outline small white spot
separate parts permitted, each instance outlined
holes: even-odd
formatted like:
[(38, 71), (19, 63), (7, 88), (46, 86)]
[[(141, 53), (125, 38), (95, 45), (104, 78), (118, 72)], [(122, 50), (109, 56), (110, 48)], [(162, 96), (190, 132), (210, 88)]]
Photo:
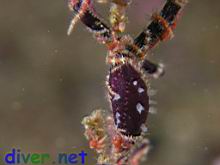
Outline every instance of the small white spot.
[(117, 127), (119, 127), (117, 126), (121, 123), (120, 119), (117, 119), (116, 123)]
[(113, 100), (114, 101), (116, 101), (120, 99), (121, 98), (119, 94), (115, 94)]
[(133, 85), (136, 86), (137, 85), (137, 81), (133, 81)]
[(119, 119), (121, 115), (117, 112), (116, 113), (116, 126), (119, 127), (117, 126), (121, 123), (120, 119)]
[(141, 114), (142, 112), (143, 110), (144, 112), (144, 108), (139, 102), (136, 106), (137, 111)]
[(126, 59), (124, 57), (120, 57), (122, 58), (120, 59), (123, 64), (125, 63)]
[(116, 118), (120, 117), (120, 115), (117, 111), (116, 114)]
[(138, 93), (143, 93), (145, 90), (142, 88), (138, 88)]
[(112, 66), (113, 65), (115, 65), (116, 61), (116, 59), (115, 58), (111, 59)]
[(148, 131), (148, 129), (145, 124), (142, 124), (141, 126), (141, 130), (145, 133), (149, 132)]
[(159, 65), (156, 72), (153, 74), (153, 77), (156, 79), (162, 76), (162, 74), (163, 76), (165, 72), (164, 69), (164, 65), (163, 64), (159, 64)]

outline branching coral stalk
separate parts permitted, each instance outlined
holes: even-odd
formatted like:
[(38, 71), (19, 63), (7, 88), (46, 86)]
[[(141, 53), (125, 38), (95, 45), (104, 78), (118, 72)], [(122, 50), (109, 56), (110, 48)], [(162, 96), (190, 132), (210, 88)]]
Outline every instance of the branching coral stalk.
[[(148, 52), (161, 42), (173, 38), (173, 31), (176, 26), (177, 19), (187, 0), (167, 0), (161, 11), (152, 15), (152, 19), (144, 30), (134, 39), (129, 35), (123, 35), (127, 21), (126, 12), (126, 8), (132, 3), (128, 0), (110, 0), (110, 16), (109, 16), (111, 27), (108, 27), (97, 15), (94, 9), (92, 0), (69, 0), (69, 7), (75, 15), (69, 27), (68, 34), (70, 34), (76, 22), (80, 20), (96, 38), (98, 42), (105, 45), (108, 51), (106, 61), (110, 65), (109, 72), (107, 77), (106, 84), (108, 91), (108, 97), (111, 107), (110, 114), (98, 109), (89, 116), (84, 118), (82, 122), (85, 128), (85, 135), (89, 142), (90, 147), (98, 152), (98, 164), (119, 165), (138, 165), (148, 152), (150, 147), (147, 137), (147, 130), (146, 123), (151, 101), (150, 102), (149, 81), (152, 78), (158, 78), (164, 74), (163, 65), (153, 63), (147, 59)], [(99, 2), (104, 2), (107, 0), (99, 0)]]

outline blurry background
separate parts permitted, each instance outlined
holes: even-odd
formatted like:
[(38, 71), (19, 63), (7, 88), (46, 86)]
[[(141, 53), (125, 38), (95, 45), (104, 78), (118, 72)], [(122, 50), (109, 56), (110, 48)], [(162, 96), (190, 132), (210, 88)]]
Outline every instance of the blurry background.
[[(110, 110), (106, 99), (105, 78), (108, 68), (105, 64), (106, 49), (101, 45), (97, 44), (84, 27), (79, 22), (69, 38), (66, 34), (70, 19), (66, 2), (59, 0), (18, 0), (14, 1), (0, 0), (0, 148), (7, 152), (11, 147), (19, 148), (24, 152), (46, 152), (54, 154), (60, 151), (67, 152), (67, 151), (78, 152), (84, 150), (89, 153), (88, 165), (95, 164), (95, 153), (88, 148), (87, 142), (83, 135), (84, 130), (81, 124), (81, 119), (95, 109), (100, 108)], [(154, 50), (152, 59), (164, 63), (166, 67), (166, 74), (163, 78), (152, 81), (152, 86), (159, 91), (154, 98), (158, 103), (157, 108), (159, 112), (155, 115), (150, 115), (148, 120), (150, 131), (149, 137), (153, 147), (146, 164), (151, 165), (219, 165), (220, 153), (220, 90), (219, 86), (220, 76), (220, 47), (219, 43), (220, 33), (220, 0), (191, 0), (187, 6), (175, 32), (175, 37), (172, 41), (164, 43)], [(134, 0), (128, 11), (129, 21), (127, 31), (134, 36), (138, 34), (147, 23), (151, 13), (160, 9), (164, 0)], [(97, 5), (102, 14), (107, 14), (108, 5)]]

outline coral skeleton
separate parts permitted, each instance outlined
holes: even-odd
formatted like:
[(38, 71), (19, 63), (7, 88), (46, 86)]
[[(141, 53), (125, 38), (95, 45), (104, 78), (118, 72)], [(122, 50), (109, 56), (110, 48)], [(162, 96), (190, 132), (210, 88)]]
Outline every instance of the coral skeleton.
[(148, 134), (147, 121), (148, 113), (155, 113), (156, 109), (150, 105), (156, 105), (155, 101), (150, 100), (150, 96), (156, 94), (149, 86), (149, 80), (153, 78), (158, 78), (164, 74), (164, 68), (162, 64), (158, 64), (151, 62), (148, 58), (149, 52), (161, 42), (171, 39), (178, 19), (182, 10), (187, 2), (186, 0), (167, 0), (160, 12), (153, 13), (150, 21), (144, 30), (134, 39), (129, 35), (123, 35), (127, 22), (126, 11), (127, 7), (132, 4), (130, 0), (97, 0), (98, 3), (110, 3), (109, 21), (111, 26), (104, 23), (95, 10), (92, 0), (69, 0), (68, 4), (71, 12), (75, 13), (67, 32), (69, 36), (77, 22), (81, 21), (94, 36), (98, 42), (105, 45), (108, 51), (106, 58), (106, 62), (109, 66), (109, 72), (107, 76), (106, 84), (108, 91), (108, 99), (111, 107), (111, 111), (96, 110), (90, 115), (84, 118), (82, 122), (85, 128), (85, 135), (89, 142), (90, 148), (95, 150), (98, 154), (97, 164), (104, 165), (139, 165), (140, 162), (145, 159), (150, 148), (150, 144), (148, 140)]

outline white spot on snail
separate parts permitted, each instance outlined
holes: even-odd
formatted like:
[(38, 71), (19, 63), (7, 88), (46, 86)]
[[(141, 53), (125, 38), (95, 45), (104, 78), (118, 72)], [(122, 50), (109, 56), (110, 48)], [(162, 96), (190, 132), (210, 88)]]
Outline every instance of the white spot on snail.
[(137, 81), (133, 81), (133, 85), (136, 86), (137, 85)]
[(119, 127), (117, 126), (121, 123), (120, 119), (119, 119), (121, 115), (117, 112), (116, 113), (116, 126)]
[(138, 93), (143, 93), (145, 90), (142, 88), (138, 88)]
[(119, 94), (115, 94), (113, 100), (114, 101), (116, 101), (120, 99), (121, 98)]
[(142, 104), (138, 103), (136, 106), (137, 111), (138, 111), (141, 115), (142, 111), (144, 111), (144, 106), (143, 108)]

